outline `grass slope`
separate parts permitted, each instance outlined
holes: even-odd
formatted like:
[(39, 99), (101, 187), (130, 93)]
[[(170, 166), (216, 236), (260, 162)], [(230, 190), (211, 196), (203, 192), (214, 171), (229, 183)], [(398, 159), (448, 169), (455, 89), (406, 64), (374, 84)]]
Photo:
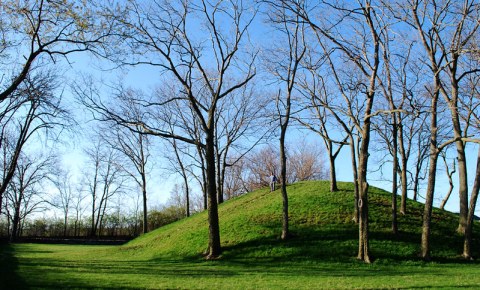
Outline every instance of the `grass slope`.
[[(204, 261), (201, 253), (206, 250), (208, 229), (206, 213), (201, 213), (146, 234), (122, 246), (81, 246), (24, 244), (3, 246), (0, 253), (0, 282), (10, 288), (34, 287), (47, 288), (82, 288), (89, 287), (112, 288), (239, 288), (389, 288), (412, 287), (480, 287), (480, 271), (477, 262), (464, 262), (459, 256), (463, 241), (455, 232), (458, 220), (455, 214), (437, 210), (433, 212), (432, 254), (435, 258), (434, 262), (424, 263), (417, 257), (421, 234), (421, 218), (424, 205), (411, 201), (407, 203), (408, 215), (399, 217), (399, 236), (394, 236), (390, 233), (391, 195), (383, 190), (370, 188), (370, 223), (371, 249), (375, 262), (369, 266), (356, 261), (358, 226), (352, 222), (353, 186), (349, 183), (339, 183), (340, 192), (330, 193), (327, 182), (316, 181), (296, 183), (288, 187), (291, 229), (294, 237), (286, 242), (280, 240), (282, 199), (279, 191), (271, 193), (266, 189), (247, 194), (224, 203), (219, 209), (222, 246), (224, 251), (222, 258), (217, 261)], [(480, 256), (479, 226), (475, 228), (474, 255)]]
[[(247, 259), (251, 258), (300, 260), (311, 259), (318, 259), (336, 261), (349, 261), (355, 258), (358, 242), (358, 226), (352, 221), (353, 211), (353, 185), (349, 183), (340, 183), (338, 192), (329, 192), (328, 182), (301, 182), (289, 186), (290, 228), (295, 237), (286, 242), (280, 241), (282, 200), (279, 191), (271, 192), (265, 189), (250, 193), (224, 203), (219, 210), (222, 246), (224, 250), (223, 258), (228, 260), (233, 259)], [(371, 188), (369, 198), (371, 246), (373, 256), (379, 260), (417, 260), (421, 235), (423, 204), (411, 201), (407, 202), (408, 216), (399, 215), (399, 236), (395, 236), (390, 233), (391, 221), (391, 194), (378, 188)], [(205, 212), (154, 231), (137, 239), (122, 247), (122, 254), (149, 259), (165, 257), (174, 258), (196, 258), (206, 250), (208, 229)], [(438, 259), (457, 259), (462, 249), (463, 239), (455, 233), (458, 221), (457, 215), (445, 211), (433, 210), (432, 255)], [(479, 255), (478, 247), (473, 247), (478, 251), (473, 254)], [(478, 245), (478, 235), (475, 243)]]

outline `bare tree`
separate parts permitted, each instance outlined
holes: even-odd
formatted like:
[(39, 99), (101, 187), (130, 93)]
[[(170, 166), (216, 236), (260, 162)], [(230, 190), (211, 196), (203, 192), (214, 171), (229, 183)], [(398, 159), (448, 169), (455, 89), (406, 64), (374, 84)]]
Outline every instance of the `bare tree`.
[[(430, 153), (428, 187), (427, 188), (422, 236), (422, 258), (430, 260), (430, 240), (431, 216), (439, 152), (451, 143), (455, 143), (457, 150), (459, 178), (460, 218), (458, 232), (464, 232), (468, 211), (468, 190), (464, 140), (463, 131), (458, 112), (459, 97), (458, 90), (461, 80), (469, 74), (477, 71), (478, 67), (462, 67), (462, 59), (469, 54), (466, 48), (471, 42), (479, 27), (478, 19), (479, 5), (476, 1), (465, 1), (461, 3), (446, 1), (441, 3), (431, 2), (410, 1), (400, 10), (406, 12), (402, 17), (417, 31), (428, 59), (428, 65), (431, 71), (432, 79), (432, 84), (429, 92), (431, 96), (430, 122)], [(453, 139), (442, 144), (438, 143), (438, 118), (437, 114), (440, 94), (450, 108), (453, 133)], [(452, 89), (447, 91), (447, 85)]]
[[(101, 54), (101, 49), (106, 37), (111, 34), (111, 19), (101, 14), (103, 10), (91, 1), (84, 1), (82, 5), (78, 5), (77, 1), (47, 1), (41, 0), (29, 1), (25, 0), (17, 1), (8, 0), (0, 2), (1, 31), (0, 36), (0, 66), (2, 70), (2, 76), (0, 80), (0, 114), (3, 122), (2, 139), (4, 141), (5, 124), (10, 121), (10, 117), (16, 113), (18, 108), (31, 104), (29, 115), (34, 116), (38, 106), (35, 101), (25, 98), (25, 92), (33, 83), (38, 82), (38, 76), (53, 75), (49, 73), (45, 73), (46, 67), (63, 59), (67, 61), (70, 55), (77, 52), (89, 51), (95, 54)], [(19, 137), (16, 141), (11, 140), (8, 142), (16, 142), (16, 148), (8, 163), (9, 168), (5, 172), (0, 187), (0, 210), (5, 190), (14, 173), (19, 154), (29, 135), (29, 127), (33, 120), (26, 118)], [(51, 112), (43, 111), (45, 117), (49, 112), (53, 115), (59, 114), (55, 107), (56, 98), (50, 102), (53, 107)], [(42, 88), (36, 89), (45, 90), (46, 81)], [(49, 102), (47, 97), (44, 104)], [(8, 165), (5, 161), (4, 167)], [(41, 119), (37, 117), (32, 119)]]
[(36, 134), (41, 132), (49, 136), (55, 140), (61, 130), (69, 126), (73, 122), (61, 103), (61, 94), (56, 92), (59, 84), (56, 75), (49, 71), (42, 71), (37, 75), (33, 74), (29, 75), (13, 94), (11, 100), (17, 101), (7, 103), (6, 108), (1, 115), (2, 125), (0, 144), (2, 151), (2, 178), (0, 185), (0, 209), (1, 207), (2, 197), (15, 173), (17, 162), (25, 146)]
[(110, 147), (104, 145), (106, 145), (98, 136), (93, 144), (85, 149), (85, 154), (88, 159), (87, 163), (88, 167), (84, 173), (87, 184), (87, 190), (91, 198), (91, 222), (90, 235), (95, 236), (99, 235), (99, 230), (102, 226), (106, 212), (113, 196), (121, 191), (124, 185), (124, 176), (118, 161), (118, 152)]
[[(112, 120), (126, 126), (141, 126), (141, 133), (176, 139), (196, 146), (205, 151), (206, 183), (208, 202), (209, 241), (207, 258), (213, 259), (219, 257), (221, 252), (216, 185), (215, 152), (215, 123), (219, 101), (230, 97), (232, 93), (246, 86), (256, 74), (254, 64), (256, 52), (248, 53), (243, 46), (247, 39), (248, 30), (256, 13), (240, 1), (219, 1), (212, 3), (206, 1), (180, 2), (161, 1), (149, 3), (139, 3), (130, 0), (122, 23), (117, 24), (125, 31), (121, 39), (127, 44), (124, 48), (134, 49), (133, 54), (128, 54), (125, 58), (116, 60), (125, 65), (149, 65), (160, 68), (168, 76), (167, 80), (176, 83), (180, 89), (175, 95), (157, 96), (157, 99), (137, 100), (133, 102), (150, 111), (140, 120), (133, 118), (120, 108), (113, 106), (107, 106), (97, 100), (91, 99), (85, 102), (105, 120)], [(158, 118), (158, 108), (173, 101), (180, 101), (191, 109), (202, 133), (202, 140), (193, 139), (178, 126), (173, 133), (163, 125), (162, 117)], [(194, 32), (188, 29), (192, 21), (200, 22), (204, 29)], [(208, 54), (212, 58), (204, 58)]]
[(329, 129), (334, 118), (326, 107), (324, 101), (317, 101), (320, 99), (327, 99), (329, 93), (323, 77), (321, 69), (323, 55), (317, 56), (310, 50), (305, 59), (305, 65), (308, 71), (305, 78), (300, 81), (301, 92), (305, 97), (305, 107), (309, 113), (308, 117), (303, 116), (295, 118), (302, 126), (319, 135), (322, 139), (328, 154), (330, 175), (330, 191), (334, 192), (338, 190), (336, 174), (336, 168), (335, 161), (344, 145), (347, 145), (348, 135), (343, 138), (333, 137)]
[[(445, 84), (440, 87), (441, 93), (447, 103), (450, 110), (452, 124), (457, 154), (459, 184), (460, 214), (459, 226), (457, 231), (464, 234), (467, 221), (468, 211), (468, 186), (467, 169), (465, 149), (465, 142), (461, 139), (464, 135), (465, 125), (461, 123), (459, 109), (461, 96), (459, 91), (465, 77), (471, 74), (480, 72), (480, 64), (476, 62), (464, 61), (471, 57), (471, 44), (478, 36), (480, 24), (478, 20), (480, 16), (480, 4), (476, 1), (466, 0), (456, 5), (452, 5), (451, 11), (446, 12), (453, 16), (452, 22), (455, 26), (455, 32), (448, 32), (448, 27), (443, 34), (442, 29), (434, 31), (437, 35), (436, 40), (440, 41), (441, 52), (445, 59), (446, 72), (449, 78), (445, 80)], [(447, 3), (444, 9), (451, 10)], [(450, 38), (450, 42), (446, 42), (447, 38)], [(449, 86), (450, 90), (445, 89)]]
[[(176, 139), (169, 139), (168, 142), (173, 150), (174, 157), (170, 157), (166, 156), (175, 172), (179, 174), (183, 180), (183, 191), (185, 195), (185, 206), (186, 216), (189, 217), (190, 215), (190, 191), (189, 172), (192, 172), (190, 164), (186, 164), (185, 157), (191, 157), (191, 155), (186, 152), (187, 148), (180, 148), (180, 145)], [(204, 202), (205, 207), (207, 202)]]
[(308, 143), (304, 140), (298, 142), (289, 144), (290, 150), (289, 158), (287, 160), (287, 166), (290, 172), (287, 176), (288, 183), (291, 183), (299, 181), (316, 180), (321, 180), (326, 179), (327, 174), (326, 171), (325, 164), (320, 146), (315, 143)]
[[(63, 234), (65, 237), (67, 236), (68, 222), (70, 211), (73, 205), (73, 201), (75, 192), (74, 184), (72, 180), (72, 176), (71, 172), (67, 169), (60, 168), (57, 164), (57, 168), (54, 169), (51, 175), (50, 179), (55, 188), (57, 193), (52, 203), (53, 205), (61, 210), (63, 214), (64, 222), (64, 229)], [(58, 164), (58, 161), (54, 162)]]
[(227, 199), (231, 199), (232, 198), (248, 192), (251, 190), (248, 181), (248, 166), (249, 161), (247, 160), (248, 156), (244, 156), (246, 157), (241, 159), (233, 165), (228, 167), (225, 172), (224, 183), (224, 193)]
[(101, 47), (107, 37), (111, 32), (111, 21), (105, 17), (99, 17), (103, 9), (91, 1), (85, 1), (82, 5), (78, 5), (77, 1), (53, 1), (37, 0), (31, 1), (23, 0), (19, 1), (7, 0), (0, 3), (0, 15), (2, 20), (0, 53), (3, 76), (0, 80), (0, 103), (13, 96), (15, 92), (35, 69), (48, 63), (56, 63), (59, 59), (64, 58), (68, 60), (68, 56), (76, 52), (89, 51), (97, 54), (101, 54)]
[[(400, 103), (398, 107), (399, 111), (395, 115), (398, 125), (398, 145), (401, 191), (401, 197), (400, 214), (407, 215), (407, 195), (409, 183), (408, 176), (410, 168), (409, 163), (413, 156), (414, 138), (415, 134), (423, 132), (428, 132), (425, 122), (427, 114), (423, 107), (418, 108), (418, 103), (415, 103), (416, 97), (421, 86), (423, 68), (419, 65), (421, 62), (413, 56), (413, 43), (409, 42), (407, 48), (405, 48), (408, 52), (404, 57), (400, 57), (401, 64), (399, 69), (394, 70), (396, 83), (398, 84), (398, 94), (401, 94)], [(418, 137), (419, 147), (417, 156), (416, 169), (416, 179), (414, 187), (418, 188), (418, 179), (420, 171), (426, 158), (426, 151), (428, 147), (420, 143), (425, 142), (423, 137)], [(394, 62), (390, 67), (397, 66)], [(416, 190), (414, 190), (414, 196), (416, 196)]]
[[(464, 132), (467, 137), (469, 133), (469, 130), (473, 129), (477, 136), (480, 129), (480, 115), (478, 112), (478, 108), (480, 105), (480, 78), (479, 73), (475, 75), (469, 75), (467, 78), (467, 83), (461, 93), (466, 96), (464, 99), (461, 117), (467, 125)], [(463, 252), (462, 254), (465, 259), (472, 259), (472, 246), (474, 218), (478, 197), (480, 190), (480, 146), (479, 146), (477, 160), (474, 183), (471, 192), (467, 221), (465, 229), (465, 234)], [(478, 49), (478, 40), (477, 43), (471, 46), (477, 51), (474, 58), (473, 57), (472, 61), (480, 62), (480, 52)]]
[[(205, 151), (203, 147), (178, 140), (174, 138), (167, 138), (166, 140), (169, 147), (165, 151), (165, 156), (170, 164), (169, 168), (165, 168), (172, 173), (180, 175), (183, 180), (184, 190), (189, 208), (187, 210), (187, 216), (190, 216), (190, 199), (191, 179), (197, 181), (202, 190), (204, 202), (204, 210), (207, 210), (208, 199), (207, 199)], [(200, 127), (201, 125), (195, 115), (195, 113), (187, 103), (175, 100), (162, 106), (160, 115), (163, 119), (163, 121), (171, 134), (174, 135), (176, 129), (181, 128), (184, 132), (185, 136), (200, 143), (204, 136)], [(173, 95), (181, 88), (166, 85), (156, 91), (161, 95)]]
[[(322, 57), (327, 63), (327, 69), (322, 68), (318, 61), (312, 61), (310, 57), (307, 63), (307, 67), (309, 72), (309, 77), (301, 82), (302, 90), (302, 94), (311, 101), (305, 107), (315, 110), (321, 125), (316, 129), (303, 118), (298, 118), (302, 125), (318, 133), (323, 137), (328, 151), (329, 151), (331, 186), (331, 190), (335, 188), (336, 179), (334, 162), (340, 151), (342, 145), (349, 145), (351, 155), (354, 186), (354, 212), (353, 219), (357, 224), (359, 220), (358, 202), (359, 197), (357, 157), (359, 156), (357, 150), (360, 139), (351, 118), (360, 114), (362, 107), (356, 102), (356, 98), (359, 92), (357, 87), (350, 84), (344, 85), (340, 76), (341, 72), (339, 69), (337, 72), (330, 54), (330, 50), (324, 43), (320, 43), (323, 51)], [(327, 113), (331, 116), (328, 125), (334, 128), (338, 126), (343, 129), (345, 135), (344, 139), (340, 141), (331, 139), (327, 127)], [(358, 79), (355, 70), (351, 74), (347, 69), (344, 73), (346, 74), (344, 79)], [(327, 81), (322, 75), (334, 75), (333, 86), (327, 85)], [(328, 87), (337, 86), (342, 97), (341, 101), (337, 100), (337, 93)], [(338, 144), (337, 150), (333, 154), (333, 142)]]
[[(288, 199), (287, 188), (287, 155), (285, 141), (287, 131), (292, 113), (292, 102), (297, 84), (297, 77), (301, 68), (301, 62), (305, 55), (307, 50), (305, 38), (305, 25), (285, 7), (281, 4), (271, 3), (268, 14), (269, 20), (276, 28), (281, 38), (273, 45), (274, 49), (268, 51), (269, 57), (269, 64), (267, 64), (267, 68), (281, 88), (276, 95), (275, 101), (276, 105), (276, 114), (275, 118), (278, 119), (280, 131), (279, 141), (280, 161), (280, 177), (282, 198), (283, 202), (282, 221), (282, 231), (281, 238), (284, 240), (290, 236), (289, 229)], [(289, 21), (292, 16), (297, 21)]]
[(315, 126), (308, 125), (302, 121), (304, 125), (321, 136), (328, 154), (329, 166), (330, 191), (333, 192), (338, 191), (337, 180), (337, 173), (335, 161), (344, 145), (348, 145), (347, 141), (348, 137), (346, 137), (342, 140), (336, 140), (332, 138), (328, 132), (327, 125), (327, 110), (324, 108), (318, 106), (314, 106), (317, 113), (317, 117), (320, 121), (320, 124), (318, 128), (313, 127)]
[(465, 234), (463, 251), (462, 256), (467, 259), (472, 259), (472, 240), (474, 219), (474, 215), (477, 201), (480, 190), (480, 147), (478, 151), (476, 170), (475, 174), (475, 180), (472, 189), (471, 196), (469, 204), (469, 209), (466, 227), (465, 230)]
[[(429, 146), (428, 142), (430, 139), (430, 132), (428, 126), (428, 117), (429, 115), (427, 111), (418, 113), (418, 118), (411, 121), (406, 120), (402, 121), (402, 138), (407, 140), (407, 150), (404, 150), (405, 153), (414, 152), (415, 156), (414, 166), (414, 170), (410, 172), (410, 179), (413, 186), (413, 200), (417, 201), (420, 189), (421, 181), (425, 180), (426, 178), (429, 159)], [(418, 119), (418, 122), (414, 121)]]
[[(217, 197), (218, 203), (222, 203), (224, 199), (225, 180), (226, 172), (243, 158), (257, 145), (262, 142), (263, 138), (270, 130), (265, 124), (263, 116), (265, 105), (264, 99), (253, 91), (251, 87), (245, 87), (233, 93), (230, 98), (222, 99), (218, 106), (215, 124), (215, 152)], [(201, 148), (192, 149), (191, 145), (179, 143), (176, 139), (167, 141), (172, 149), (169, 159), (174, 173), (179, 174), (183, 180), (184, 192), (189, 196), (190, 188), (189, 184), (191, 177), (197, 180), (203, 189), (205, 173), (205, 151)], [(167, 119), (172, 134), (176, 126), (182, 126), (192, 139), (201, 140), (202, 138), (198, 123), (190, 121), (195, 119), (191, 114), (190, 108), (181, 107), (181, 102), (173, 102), (165, 106), (169, 112), (177, 112)]]
[[(115, 150), (120, 153), (119, 158), (125, 159), (127, 162), (119, 162), (118, 164), (124, 172), (128, 174), (141, 191), (143, 204), (143, 233), (148, 233), (148, 223), (147, 219), (148, 215), (147, 198), (147, 174), (150, 157), (150, 151), (151, 143), (150, 136), (140, 133), (140, 127), (135, 128), (138, 130), (131, 130), (114, 122), (106, 124), (111, 128), (103, 128), (102, 131), (106, 133), (101, 136), (105, 143)], [(141, 113), (134, 107), (132, 107), (132, 115), (138, 115)], [(135, 94), (132, 90), (128, 92)]]
[(270, 122), (265, 118), (266, 114), (267, 99), (262, 97), (251, 88), (244, 88), (241, 90), (237, 91), (235, 97), (227, 99), (223, 99), (219, 106), (216, 124), (216, 147), (215, 147), (217, 167), (217, 197), (219, 203), (222, 203), (224, 199), (225, 175), (228, 168), (233, 166), (246, 156), (251, 150), (264, 141), (265, 137), (271, 134)]
[[(470, 45), (477, 35), (480, 24), (477, 20), (480, 14), (480, 4), (475, 1), (464, 1), (460, 3), (444, 2), (439, 6), (435, 3), (427, 3), (422, 7), (418, 7), (420, 3), (413, 3), (412, 9), (420, 10), (420, 15), (415, 18), (416, 29), (421, 34), (425, 48), (429, 55), (436, 53), (436, 58), (430, 57), (431, 67), (435, 69), (431, 73), (440, 74), (438, 89), (450, 109), (452, 126), (457, 153), (459, 180), (460, 218), (458, 230), (462, 234), (465, 228), (468, 212), (468, 190), (467, 171), (465, 155), (465, 142), (461, 140), (464, 135), (464, 126), (461, 122), (459, 112), (460, 99), (459, 88), (464, 78), (470, 74), (480, 71), (480, 67), (477, 63), (465, 62), (465, 58), (470, 57)], [(437, 27), (430, 36), (425, 31), (429, 27), (420, 19), (426, 16), (432, 17), (432, 24)], [(446, 25), (445, 19), (448, 19), (448, 25)], [(454, 29), (450, 28), (453, 24)]]
[(50, 156), (45, 157), (41, 156), (35, 156), (35, 158), (30, 158), (22, 154), (17, 163), (17, 169), (7, 192), (8, 203), (11, 209), (10, 219), (11, 219), (12, 228), (10, 236), (12, 241), (16, 241), (21, 235), (23, 222), (27, 216), (34, 212), (39, 210), (41, 205), (46, 201), (41, 196), (42, 192), (43, 182), (48, 179), (48, 176), (52, 160)]
[(74, 192), (71, 203), (72, 203), (72, 209), (74, 212), (74, 231), (73, 235), (76, 236), (80, 236), (83, 217), (84, 212), (86, 211), (87, 207), (85, 200), (87, 197), (84, 190), (81, 188), (82, 184), (77, 184), (76, 189)]
[[(235, 192), (243, 193), (269, 186), (269, 182), (268, 178), (272, 172), (278, 174), (280, 166), (279, 147), (269, 144), (249, 153), (246, 158), (231, 168), (233, 172), (229, 173), (235, 175), (228, 178), (230, 185), (236, 188)], [(299, 181), (324, 179), (326, 176), (326, 170), (322, 152), (316, 143), (307, 143), (303, 141), (288, 142), (285, 146), (289, 148), (287, 158), (287, 169), (286, 180), (287, 184)]]
[[(315, 34), (320, 45), (324, 42), (331, 44), (335, 48), (333, 52), (338, 54), (338, 57), (344, 60), (358, 70), (358, 79), (350, 81), (350, 85), (361, 87), (361, 94), (364, 98), (360, 98), (355, 102), (363, 102), (363, 117), (350, 114), (348, 115), (359, 133), (360, 140), (357, 166), (358, 178), (357, 182), (359, 195), (358, 205), (359, 215), (359, 244), (358, 259), (370, 263), (368, 228), (368, 190), (367, 175), (372, 112), (374, 99), (377, 88), (377, 78), (381, 61), (381, 54), (380, 47), (382, 32), (385, 28), (379, 18), (379, 11), (372, 1), (356, 1), (356, 3), (337, 3), (321, 5), (321, 9), (328, 12), (330, 16), (326, 22), (318, 22), (312, 16), (313, 11), (318, 11), (319, 7), (304, 7), (295, 1), (280, 1), (286, 5), (307, 23)], [(329, 65), (338, 73), (338, 62), (332, 62), (332, 52), (327, 50), (324, 54), (329, 55)], [(346, 84), (342, 84), (340, 90), (344, 89)]]
[(384, 111), (385, 115), (380, 116), (381, 121), (374, 125), (375, 130), (384, 144), (392, 160), (392, 171), (391, 175), (392, 187), (392, 230), (393, 234), (398, 234), (397, 204), (398, 184), (398, 177), (400, 177), (402, 185), (401, 204), (401, 213), (405, 214), (406, 210), (407, 186), (407, 164), (408, 158), (405, 151), (404, 135), (402, 131), (403, 127), (402, 121), (406, 118), (401, 115), (407, 115), (410, 111), (403, 109), (410, 103), (412, 91), (417, 82), (416, 74), (409, 78), (407, 71), (411, 57), (412, 47), (414, 42), (405, 37), (407, 43), (401, 42), (394, 42), (392, 38), (398, 31), (392, 32), (393, 26), (396, 21), (392, 21), (393, 15), (384, 13), (379, 20), (386, 29), (382, 31), (383, 41), (380, 42), (382, 52), (382, 73), (377, 75), (379, 88), (387, 104), (380, 104), (380, 110), (384, 107), (389, 109)]
[(248, 155), (245, 167), (246, 172), (247, 171), (245, 179), (244, 186), (247, 192), (258, 189), (263, 187), (268, 186), (269, 182), (267, 179), (273, 171), (276, 175), (279, 171), (280, 166), (279, 161), (279, 149), (270, 144), (269, 145), (257, 151), (257, 150)]

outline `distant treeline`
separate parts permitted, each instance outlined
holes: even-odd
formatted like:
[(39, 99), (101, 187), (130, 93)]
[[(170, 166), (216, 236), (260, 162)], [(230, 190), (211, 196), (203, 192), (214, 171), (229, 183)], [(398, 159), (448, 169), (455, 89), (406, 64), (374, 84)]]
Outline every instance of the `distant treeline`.
[[(21, 242), (56, 242), (50, 238), (61, 238), (66, 243), (77, 243), (71, 239), (78, 240), (78, 243), (90, 243), (107, 238), (115, 240), (119, 238), (123, 241), (139, 236), (142, 232), (143, 226), (142, 219), (143, 213), (139, 213), (137, 216), (120, 213), (118, 214), (109, 214), (105, 216), (95, 235), (92, 235), (91, 226), (91, 220), (87, 218), (77, 220), (70, 218), (65, 226), (63, 218), (45, 218), (27, 219), (20, 225), (19, 237), (11, 237), (11, 224), (5, 219), (0, 220), (0, 238), (3, 240), (13, 240)], [(153, 210), (148, 213), (148, 228), (152, 230), (171, 223), (185, 217), (185, 211), (181, 208), (173, 206), (169, 206), (158, 210)], [(41, 238), (49, 238), (46, 240)], [(87, 238), (92, 240), (84, 240)]]

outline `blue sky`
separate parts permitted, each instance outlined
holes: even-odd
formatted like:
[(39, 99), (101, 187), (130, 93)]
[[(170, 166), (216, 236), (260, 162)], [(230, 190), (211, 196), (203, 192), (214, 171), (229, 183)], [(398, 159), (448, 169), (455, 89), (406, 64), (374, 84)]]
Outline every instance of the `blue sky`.
[[(107, 83), (122, 79), (127, 85), (148, 90), (156, 86), (161, 78), (162, 72), (150, 66), (141, 66), (125, 68), (121, 70), (108, 70), (112, 67), (111, 63), (92, 58), (86, 54), (78, 54), (71, 57), (72, 67), (67, 70), (68, 78), (73, 79), (81, 73), (94, 74), (96, 79), (100, 79)], [(150, 183), (150, 207), (164, 202), (168, 199), (170, 191), (178, 180), (172, 177), (168, 177), (157, 170), (152, 172), (152, 179)], [(65, 163), (72, 167), (78, 172), (83, 160), (81, 149), (83, 144), (91, 142), (80, 137), (69, 144), (68, 152), (65, 156)], [(352, 181), (352, 174), (349, 148), (345, 146), (337, 160), (337, 178), (341, 181)], [(262, 39), (266, 42), (275, 41), (273, 32), (262, 25), (262, 18), (258, 17), (254, 24), (254, 28), (251, 34), (254, 39)], [(448, 189), (448, 183), (442, 170), (443, 164), (439, 162), (435, 203), (437, 207)], [(305, 138), (322, 143), (317, 136), (311, 133), (301, 132), (292, 127), (288, 130), (291, 143), (298, 139)], [(377, 172), (368, 175), (370, 184), (390, 191), (391, 183), (383, 180), (381, 174)], [(88, 130), (91, 123), (87, 123), (91, 116), (76, 104), (74, 104), (75, 111), (83, 130)], [(476, 145), (468, 145), (467, 165), (470, 173), (475, 171), (477, 151)], [(446, 208), (451, 211), (458, 212), (458, 203), (457, 188), (455, 188)], [(372, 155), (368, 169), (372, 170), (377, 168)], [(73, 98), (66, 89), (66, 102), (74, 103)], [(388, 178), (391, 174), (388, 165), (384, 169), (384, 176)], [(469, 179), (469, 186), (472, 186), (474, 177), (471, 173)], [(272, 144), (277, 144), (276, 140)]]

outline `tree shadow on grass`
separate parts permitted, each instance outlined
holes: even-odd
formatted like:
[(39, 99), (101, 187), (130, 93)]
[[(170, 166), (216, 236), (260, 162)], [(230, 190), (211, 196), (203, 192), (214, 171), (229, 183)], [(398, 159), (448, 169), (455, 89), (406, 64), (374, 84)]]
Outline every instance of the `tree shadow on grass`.
[[(385, 279), (402, 279), (406, 276), (416, 275), (420, 268), (416, 265), (397, 268), (384, 265), (366, 265), (356, 261), (352, 255), (356, 248), (355, 232), (318, 231), (316, 239), (297, 235), (287, 241), (282, 241), (274, 237), (261, 238), (225, 248), (223, 259), (212, 261), (206, 261), (198, 257), (159, 257), (148, 260), (121, 260), (105, 258), (86, 260), (71, 260), (47, 257), (23, 259), (14, 262), (17, 266), (21, 263), (22, 269), (31, 269), (26, 286), (20, 278), (15, 284), (10, 284), (4, 289), (24, 289), (28, 287), (56, 289), (61, 288), (76, 288), (129, 289), (154, 287), (163, 288), (188, 288), (206, 284), (195, 284), (197, 280), (220, 281), (231, 278), (246, 279), (253, 277), (296, 277), (303, 281), (307, 281), (312, 277), (332, 277), (337, 280), (346, 277), (362, 279), (374, 278)], [(429, 274), (442, 276), (446, 273), (440, 266), (428, 269)], [(334, 242), (344, 244), (340, 247), (347, 251), (340, 253), (334, 247)], [(14, 267), (10, 275), (14, 276), (16, 271)], [(14, 257), (14, 252), (10, 252), (10, 257)], [(332, 258), (338, 254), (340, 258)], [(2, 262), (2, 271), (5, 267)], [(318, 255), (313, 257), (308, 255)]]
[[(285, 261), (294, 262), (325, 262), (349, 264), (355, 263), (358, 249), (358, 231), (355, 225), (338, 225), (331, 229), (323, 227), (296, 228), (292, 238), (285, 241), (275, 236), (264, 237), (224, 247), (223, 260), (262, 260), (272, 262), (281, 262)], [(420, 238), (419, 233), (401, 232), (396, 236), (387, 231), (371, 231), (370, 236), (370, 245), (371, 253), (374, 263), (394, 265), (407, 263), (420, 264), (424, 262), (418, 255), (420, 248), (419, 244)], [(466, 261), (459, 254), (463, 244), (463, 240), (457, 236), (445, 237), (433, 235), (432, 248), (432, 262), (459, 264), (475, 264), (479, 261)], [(474, 245), (480, 246), (476, 240)]]
[[(420, 245), (421, 233), (404, 232), (400, 231), (396, 236), (390, 232), (380, 231), (375, 231), (370, 233), (371, 241), (371, 250), (375, 257), (390, 263), (417, 262), (423, 262), (423, 260), (419, 255), (421, 249)], [(464, 264), (478, 264), (480, 261), (476, 260), (466, 260), (460, 255), (463, 248), (463, 237), (457, 234), (447, 236), (436, 233), (431, 234), (431, 242), (430, 246), (432, 259), (429, 261), (439, 263)], [(474, 237), (473, 242), (473, 252), (474, 257), (479, 257), (480, 253), (480, 240)]]
[(256, 260), (260, 259), (273, 262), (289, 261), (302, 262), (306, 261), (339, 262), (351, 263), (357, 247), (356, 232), (351, 229), (346, 228), (341, 231), (320, 230), (320, 229), (314, 230), (310, 229), (304, 232), (300, 230), (293, 232), (291, 237), (286, 240), (282, 240), (278, 237), (274, 236), (264, 237), (224, 247), (224, 260), (238, 260), (251, 259)]
[(10, 244), (6, 243), (0, 243), (0, 284), (2, 289), (26, 289), (27, 286), (24, 280), (19, 276), (17, 272), (19, 264), (17, 259), (14, 254), (14, 250)]
[(22, 266), (35, 266), (33, 273), (37, 278), (28, 280), (28, 286), (34, 288), (59, 289), (67, 289), (76, 288), (87, 289), (91, 288), (100, 289), (137, 289), (153, 287), (158, 289), (185, 287), (181, 285), (183, 279), (228, 278), (237, 275), (237, 272), (223, 267), (218, 267), (206, 262), (187, 262), (184, 260), (174, 260), (166, 259), (133, 261), (129, 260), (107, 261), (109, 260), (83, 261), (65, 261), (53, 259), (48, 260), (43, 260), (36, 258), (26, 263), (22, 263)]

